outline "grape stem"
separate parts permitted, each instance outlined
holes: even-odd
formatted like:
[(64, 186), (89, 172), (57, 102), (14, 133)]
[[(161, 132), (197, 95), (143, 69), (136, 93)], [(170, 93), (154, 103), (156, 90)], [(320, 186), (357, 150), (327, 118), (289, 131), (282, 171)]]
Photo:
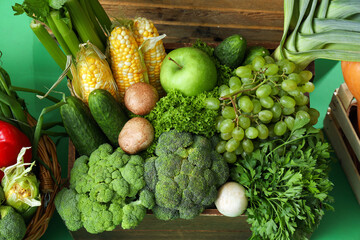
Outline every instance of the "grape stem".
[(235, 114), (236, 127), (238, 127), (238, 117), (236, 104), (234, 98), (236, 98), (236, 95), (232, 97), (231, 96), (230, 100), (233, 106)]
[(244, 92), (253, 91), (255, 90), (268, 81), (268, 79), (265, 79), (265, 80), (261, 82), (261, 83), (254, 87), (249, 89), (243, 89), (225, 96), (219, 98), (219, 100), (231, 100), (232, 98), (232, 97)]

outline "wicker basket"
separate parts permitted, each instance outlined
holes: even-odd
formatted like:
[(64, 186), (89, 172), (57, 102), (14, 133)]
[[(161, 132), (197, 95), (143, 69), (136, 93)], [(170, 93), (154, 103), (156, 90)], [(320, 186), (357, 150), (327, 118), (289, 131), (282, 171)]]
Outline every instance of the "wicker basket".
[[(48, 226), (50, 220), (53, 214), (55, 209), (54, 200), (55, 196), (60, 189), (59, 185), (57, 183), (61, 183), (61, 169), (57, 159), (56, 147), (52, 140), (47, 136), (45, 135), (41, 137), (38, 146), (38, 155), (41, 160), (50, 168), (57, 182), (55, 183), (49, 171), (42, 165), (38, 163), (39, 169), (39, 174), (38, 178), (40, 182), (41, 200), (42, 205), (38, 208), (35, 214), (29, 224), (28, 223), (26, 234), (24, 238), (26, 240), (33, 240), (40, 239), (45, 232)], [(36, 120), (27, 113), (27, 119), (30, 126), (36, 126)]]

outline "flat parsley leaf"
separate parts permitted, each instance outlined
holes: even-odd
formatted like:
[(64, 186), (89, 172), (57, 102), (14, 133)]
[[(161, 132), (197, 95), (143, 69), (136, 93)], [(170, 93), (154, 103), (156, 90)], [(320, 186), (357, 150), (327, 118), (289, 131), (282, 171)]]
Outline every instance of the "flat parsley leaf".
[(295, 239), (308, 239), (311, 234), (317, 226), (324, 213), (324, 209), (332, 209), (331, 203), (332, 199), (329, 193), (332, 189), (333, 185), (328, 176), (330, 157), (330, 145), (323, 139), (320, 131), (305, 127), (307, 125), (306, 121), (299, 121), (287, 140), (274, 140), (260, 144), (260, 148), (237, 163), (231, 169), (231, 178), (245, 187), (249, 201), (249, 205), (247, 210), (248, 222), (251, 226), (252, 234), (252, 239)]

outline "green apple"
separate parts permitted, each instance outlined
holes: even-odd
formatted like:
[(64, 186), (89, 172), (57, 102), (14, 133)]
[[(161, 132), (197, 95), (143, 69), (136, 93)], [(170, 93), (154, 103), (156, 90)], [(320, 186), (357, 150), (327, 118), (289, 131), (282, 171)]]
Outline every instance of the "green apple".
[(168, 92), (173, 89), (178, 90), (187, 96), (194, 96), (206, 91), (212, 90), (216, 86), (217, 80), (217, 72), (215, 64), (209, 56), (204, 52), (196, 48), (190, 47), (183, 47), (171, 51), (165, 58), (161, 66), (160, 75), (160, 82), (165, 91)]

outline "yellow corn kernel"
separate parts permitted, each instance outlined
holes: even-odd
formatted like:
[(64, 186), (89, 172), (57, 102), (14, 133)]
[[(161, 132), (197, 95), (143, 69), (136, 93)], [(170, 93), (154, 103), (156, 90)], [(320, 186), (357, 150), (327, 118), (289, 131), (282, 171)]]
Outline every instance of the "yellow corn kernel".
[(114, 79), (109, 65), (107, 61), (99, 56), (99, 52), (95, 50), (94, 46), (88, 43), (80, 46), (80, 50), (78, 54), (77, 53), (76, 66), (77, 76), (76, 80), (79, 81), (79, 89), (82, 96), (83, 101), (87, 103), (89, 94), (96, 89), (104, 89), (110, 92), (115, 99), (119, 100), (118, 90)]
[(109, 49), (111, 60), (111, 68), (114, 75), (115, 81), (117, 85), (119, 90), (120, 98), (123, 99), (125, 91), (130, 85), (139, 82), (148, 82), (147, 71), (145, 65), (141, 63), (141, 58), (138, 45), (134, 37), (132, 32), (126, 27), (122, 26), (123, 27), (115, 27), (111, 33), (109, 40)]
[[(145, 53), (143, 49), (144, 60), (148, 73), (154, 73), (149, 76), (149, 83), (156, 88), (160, 96), (163, 96), (165, 92), (161, 86), (160, 79), (160, 70), (161, 64), (166, 55), (165, 49), (162, 40), (159, 40), (153, 48), (149, 49)], [(152, 21), (148, 20), (149, 19), (139, 17), (134, 20), (134, 32), (136, 41), (140, 47), (144, 41), (150, 38), (159, 36), (158, 32)]]

